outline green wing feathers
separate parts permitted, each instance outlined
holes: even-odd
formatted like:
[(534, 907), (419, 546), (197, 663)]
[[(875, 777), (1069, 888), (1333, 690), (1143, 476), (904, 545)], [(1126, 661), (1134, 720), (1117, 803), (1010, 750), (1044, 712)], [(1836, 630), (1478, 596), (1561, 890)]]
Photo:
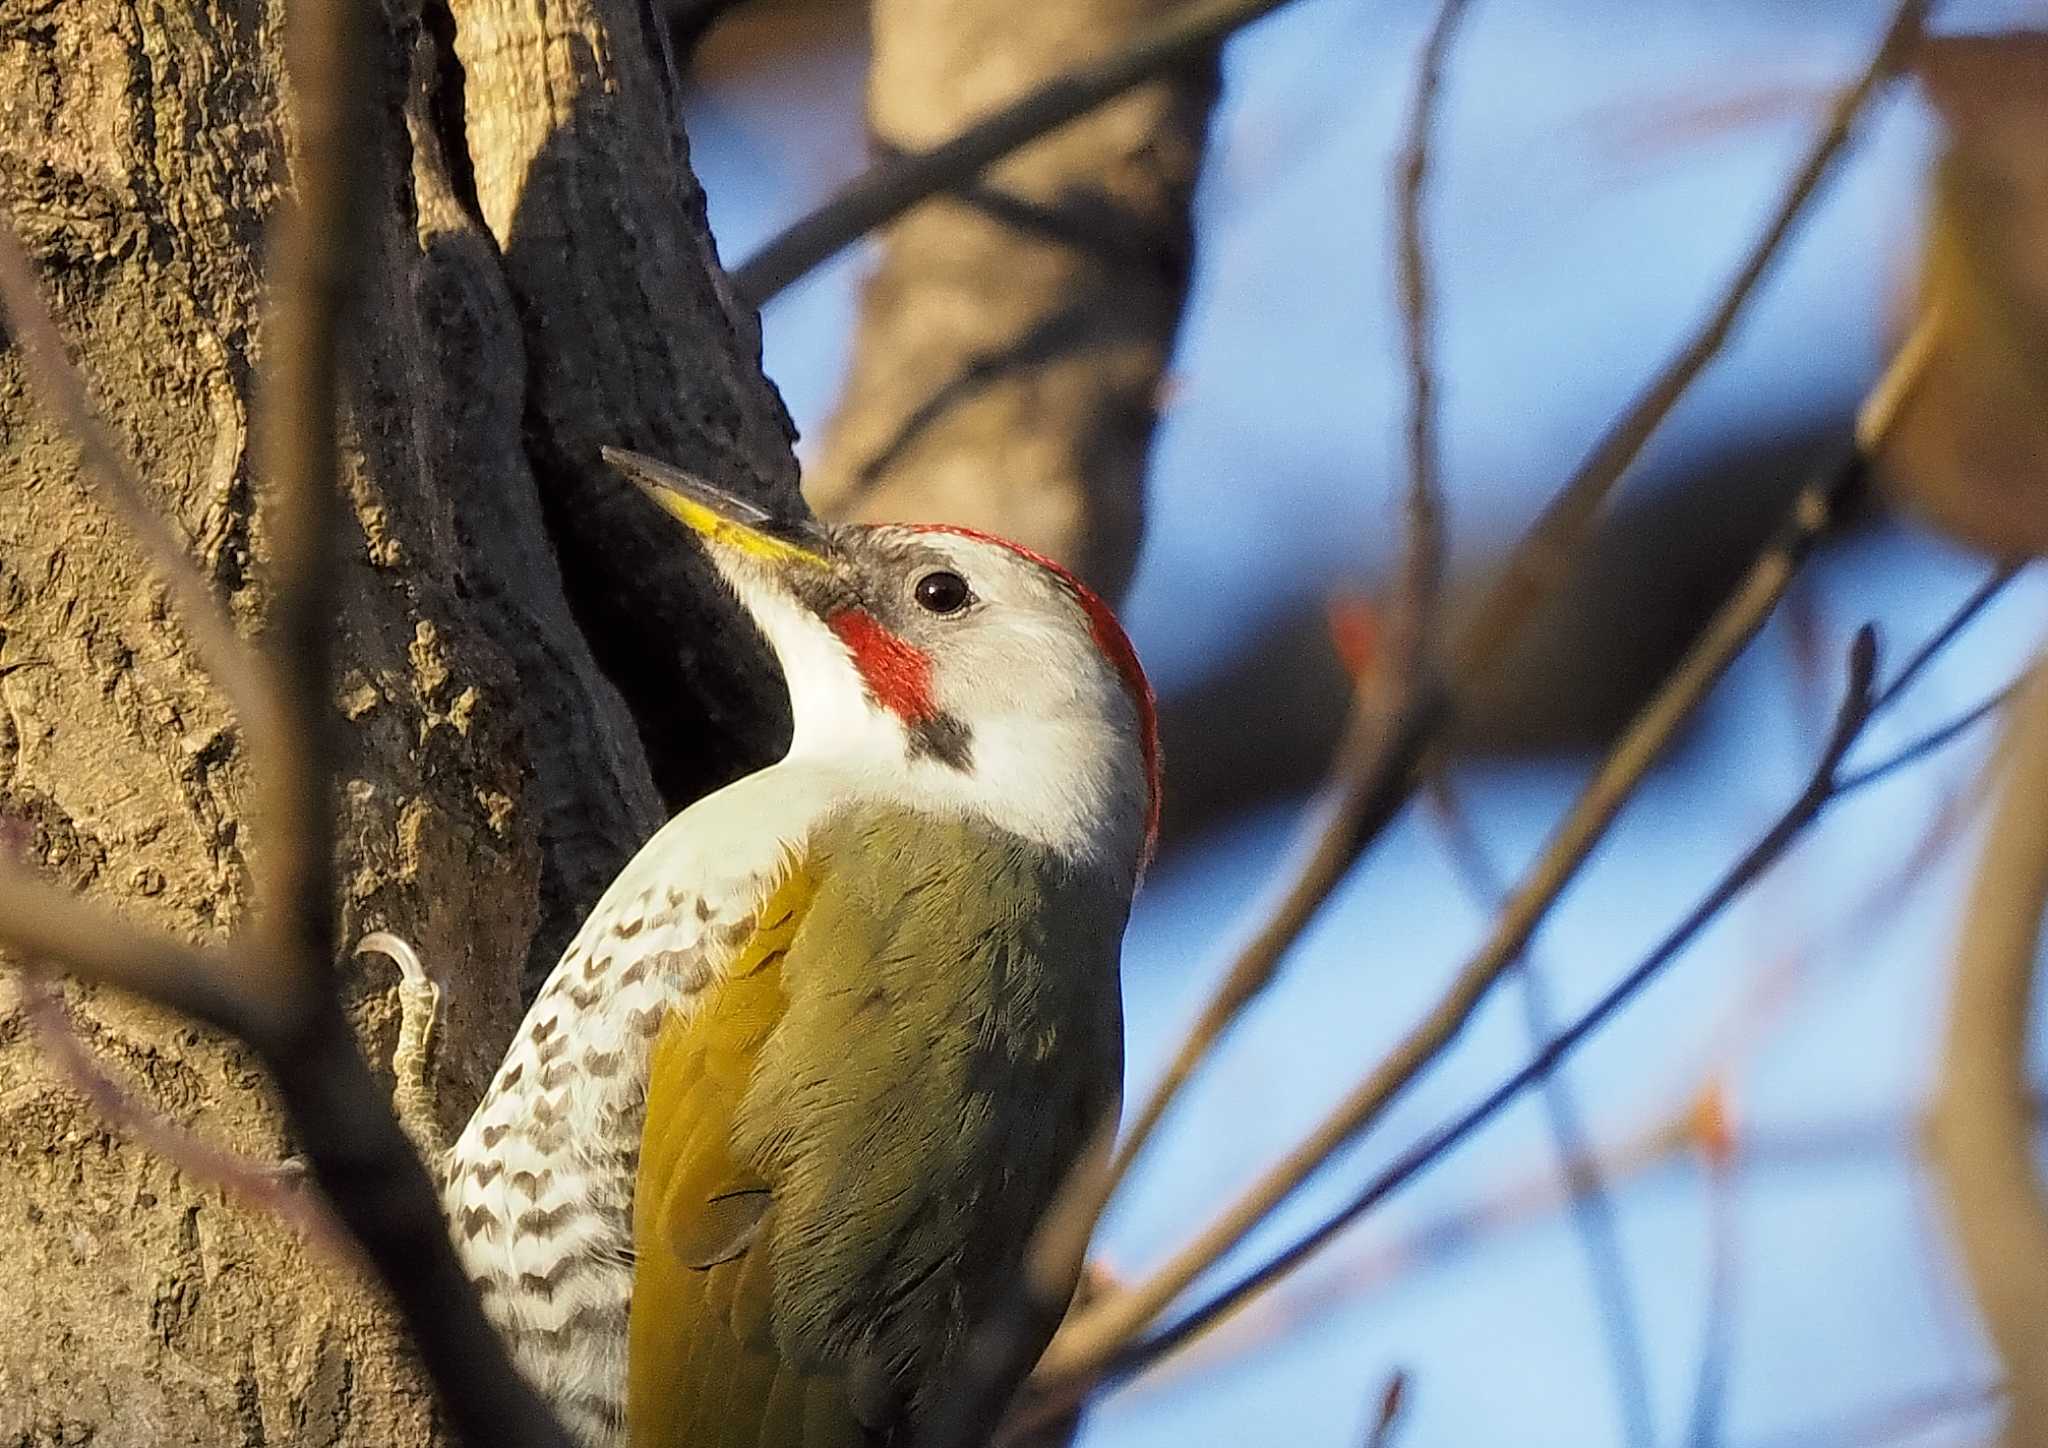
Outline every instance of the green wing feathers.
[(732, 1121), (757, 1056), (785, 1010), (782, 969), (810, 883), (799, 876), (782, 886), (761, 912), (762, 924), (743, 946), (723, 985), (695, 1013), (670, 1019), (654, 1044), (634, 1210), (635, 1275), (629, 1325), (627, 1421), (632, 1448), (859, 1448), (868, 1441), (835, 1378), (802, 1375), (777, 1350), (770, 1326), (773, 1294), (770, 1254), (756, 1247), (775, 1214), (769, 1184), (738, 1161), (732, 1151)]
[(634, 1448), (707, 1444), (813, 1448), (906, 1441), (943, 1386), (966, 1329), (1007, 1287), (1033, 1225), (1120, 1087), (1121, 1023), (1117, 962), (1126, 906), (1113, 894), (1024, 842), (984, 826), (887, 811), (827, 823), (813, 842), (800, 879), (780, 889), (725, 984), (691, 1016), (673, 1022), (656, 1043), (636, 1200), (628, 1423)]

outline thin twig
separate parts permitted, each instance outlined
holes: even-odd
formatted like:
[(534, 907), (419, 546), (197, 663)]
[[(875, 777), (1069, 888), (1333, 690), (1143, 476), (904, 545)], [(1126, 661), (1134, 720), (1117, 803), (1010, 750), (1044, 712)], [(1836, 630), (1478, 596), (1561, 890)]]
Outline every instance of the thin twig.
[(1286, 1275), (1349, 1225), (1446, 1154), (1547, 1073), (1632, 998), (1693, 940), (1699, 931), (1770, 866), (1834, 799), (1834, 775), (1844, 754), (1869, 719), (1872, 700), (1870, 685), (1875, 662), (1874, 636), (1867, 628), (1859, 634), (1852, 654), (1848, 688), (1829, 741), (1806, 787), (1765, 833), (1646, 957), (1531, 1059), (1475, 1105), (1401, 1155), (1343, 1207), (1267, 1261), (1230, 1284), (1156, 1336), (1116, 1352), (1107, 1366), (1110, 1378), (1123, 1378), (1187, 1341), (1247, 1299)]
[[(1625, 1441), (1637, 1448), (1652, 1448), (1657, 1434), (1642, 1328), (1628, 1274), (1613, 1201), (1603, 1182), (1577, 1100), (1563, 1072), (1545, 1080), (1542, 1093), (1548, 1125), (1573, 1205), (1572, 1220), (1580, 1238), (1611, 1357)], [(1450, 856), (1469, 893), (1483, 910), (1502, 910), (1508, 891), (1446, 772), (1433, 771), (1428, 793)], [(1539, 1048), (1557, 1029), (1541, 963), (1533, 950), (1524, 953), (1516, 966), (1529, 1049)]]
[(1390, 1102), (1458, 1035), (1496, 982), (1521, 954), (1550, 909), (1679, 730), (1768, 617), (1823, 532), (1866, 484), (1866, 469), (1854, 454), (1800, 492), (1784, 525), (1675, 671), (1608, 755), (1509, 902), (1490, 937), (1423, 1021), (1306, 1137), (1153, 1275), (1067, 1323), (1048, 1351), (1041, 1370), (1056, 1378), (1087, 1377), (1103, 1365), (1338, 1151), (1376, 1121)]
[(1286, 4), (1288, 0), (1202, 0), (1138, 38), (1122, 51), (1055, 76), (951, 138), (928, 150), (896, 152), (877, 162), (821, 206), (784, 229), (730, 273), (736, 292), (751, 305), (760, 307), (806, 273), (862, 237), (924, 201), (973, 180), (995, 162), (1147, 82), (1198, 62), (1233, 34)]
[(1860, 790), (1916, 763), (1922, 758), (1942, 748), (2004, 707), (2013, 699), (2024, 680), (2016, 680), (1948, 722), (1932, 729), (1870, 766), (1845, 776), (1840, 784), (1840, 792), (1846, 794)]
[(187, 550), (152, 506), (124, 453), (100, 421), (84, 377), (70, 357), (17, 235), (0, 223), (0, 306), (10, 331), (24, 347), (25, 372), (54, 418), (79, 446), (81, 461), (107, 504), (140, 545), (169, 593), (202, 661), (235, 710), (246, 734), (270, 733), (276, 729), (275, 699), (228, 615)]
[(1378, 1397), (1373, 1420), (1364, 1441), (1364, 1448), (1389, 1448), (1394, 1438), (1396, 1428), (1406, 1408), (1410, 1394), (1409, 1375), (1405, 1369), (1396, 1369), (1390, 1376)]
[(1876, 88), (1898, 70), (1919, 35), (1928, 0), (1906, 0), (1896, 8), (1877, 49), (1855, 81), (1836, 98), (1828, 122), (1792, 178), (1769, 221), (1703, 325), (1670, 360), (1603, 437), (1524, 537), (1459, 640), (1458, 659), (1469, 675), (1489, 672), (1515, 637), (1526, 615), (1559, 585), (1596, 515), (1650, 438), (1723, 346), (1814, 195), (1851, 138), (1854, 125)]
[(1155, 1132), (1173, 1101), (1244, 1008), (1270, 985), (1285, 954), (1353, 863), (1404, 807), (1415, 789), (1417, 767), (1457, 714), (1457, 694), (1484, 680), (1522, 624), (1557, 587), (1611, 491), (1676, 403), (1728, 339), (1736, 320), (1848, 139), (1855, 118), (1883, 78), (1894, 72), (1927, 7), (1923, 0), (1899, 6), (1881, 44), (1860, 76), (1838, 98), (1829, 124), (1792, 180), (1772, 220), (1701, 330), (1671, 359), (1549, 504), (1533, 529), (1516, 545), (1506, 567), (1453, 647), (1451, 688), (1431, 682), (1412, 690), (1392, 721), (1356, 709), (1331, 767), (1328, 805), (1318, 819), (1289, 886), (1239, 953), (1137, 1113), (1106, 1184), (1112, 1192)]
[(2044, 911), (2048, 906), (2048, 786), (2048, 655), (2036, 663), (2009, 721), (1998, 766), (2004, 774), (1977, 874), (1965, 909), (1950, 1004), (1950, 1018), (1929, 1132), (1974, 1296), (2002, 1363), (2011, 1406), (2002, 1441), (2015, 1447), (2048, 1441), (2048, 1199), (2035, 1164), (2028, 1094), (2027, 1047)]
[(1441, 587), (1445, 547), (1433, 340), (1434, 309), (1423, 213), (1427, 191), (1434, 128), (1446, 59), (1470, 0), (1441, 0), (1419, 55), (1407, 127), (1398, 167), (1396, 255), (1409, 387), (1407, 440), (1406, 551), (1401, 598), (1405, 607), (1399, 625), (1409, 666), (1405, 673), (1432, 666), (1435, 616)]
[(1737, 1175), (1734, 1169), (1735, 1153), (1723, 1143), (1706, 1143), (1708, 1265), (1699, 1358), (1687, 1440), (1691, 1448), (1715, 1448), (1721, 1441), (1721, 1425), (1730, 1369), (1739, 1258)]
[(1927, 667), (2018, 575), (2020, 568), (2014, 564), (2000, 564), (1986, 578), (1947, 619), (1942, 626), (1917, 649), (1880, 693), (1877, 703), (1879, 709), (1886, 708), (1914, 684)]
[(218, 1189), (279, 1220), (333, 1257), (354, 1260), (355, 1245), (320, 1199), (302, 1187), (295, 1175), (281, 1164), (262, 1166), (197, 1138), (135, 1102), (130, 1093), (103, 1070), (78, 1035), (59, 990), (31, 970), (19, 974), (23, 1014), (37, 1032), (44, 1051), (69, 1083), (105, 1120), (153, 1154), (194, 1179)]

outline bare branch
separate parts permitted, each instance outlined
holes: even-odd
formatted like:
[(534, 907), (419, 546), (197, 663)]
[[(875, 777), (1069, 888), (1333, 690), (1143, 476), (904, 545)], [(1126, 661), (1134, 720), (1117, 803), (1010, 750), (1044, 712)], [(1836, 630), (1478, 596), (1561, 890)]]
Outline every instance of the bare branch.
[[(1548, 1125), (1573, 1204), (1572, 1218), (1582, 1243), (1601, 1320), (1607, 1335), (1625, 1440), (1636, 1448), (1650, 1448), (1656, 1441), (1656, 1424), (1640, 1319), (1629, 1278), (1612, 1200), (1600, 1173), (1574, 1092), (1561, 1071), (1544, 1080), (1542, 1092)], [(1429, 793), (1451, 858), (1474, 900), (1486, 911), (1502, 910), (1508, 891), (1446, 772), (1433, 773)], [(1525, 1028), (1532, 1051), (1554, 1034), (1556, 1026), (1541, 962), (1532, 949), (1517, 962)]]
[[(1900, 5), (1876, 54), (1836, 103), (1832, 120), (1795, 176), (1771, 222), (1703, 328), (1665, 367), (1563, 488), (1521, 543), (1452, 649), (1450, 688), (1422, 681), (1390, 721), (1356, 707), (1331, 769), (1330, 803), (1311, 831), (1302, 864), (1277, 905), (1240, 952), (1135, 1118), (1106, 1187), (1112, 1191), (1154, 1132), (1174, 1099), (1241, 1011), (1271, 983), (1288, 948), (1361, 853), (1406, 805), (1416, 785), (1416, 768), (1457, 712), (1457, 693), (1486, 676), (1525, 619), (1557, 587), (1608, 495), (1678, 400), (1727, 340), (1734, 322), (1846, 142), (1853, 122), (1882, 79), (1894, 72), (1924, 13), (1925, 2)], [(1864, 470), (1852, 462), (1839, 472), (1844, 491), (1861, 490)], [(1807, 494), (1831, 513), (1841, 498)]]
[(1827, 124), (1790, 181), (1771, 218), (1703, 325), (1661, 370), (1599, 442), (1515, 550), (1506, 569), (1461, 635), (1457, 659), (1469, 673), (1483, 673), (1499, 659), (1530, 609), (1559, 585), (1601, 506), (1663, 421), (1732, 335), (1734, 327), (1821, 184), (1850, 140), (1855, 123), (1878, 86), (1897, 72), (1919, 34), (1928, 7), (1925, 0), (1907, 0), (1896, 8), (1879, 46), (1855, 81), (1837, 97)]
[(2011, 1406), (2002, 1441), (2017, 1447), (2048, 1441), (2048, 1199), (2035, 1167), (2027, 1067), (2027, 1045), (2044, 907), (2048, 905), (2048, 765), (2048, 662), (2037, 662), (2015, 706), (1999, 761), (2004, 777), (1965, 914), (1951, 998), (1949, 1024), (1929, 1135), (1975, 1296), (2004, 1368)]
[(331, 683), (339, 556), (338, 346), (366, 209), (359, 176), (370, 86), (364, 61), (363, 8), (351, 0), (301, 0), (286, 31), (286, 56), (298, 141), (295, 191), (277, 223), (267, 281), (271, 302), (256, 424), (259, 470), (268, 494), (264, 517), (270, 536), (270, 605), (264, 644), (281, 704), (276, 728), (251, 740), (262, 759), (265, 838), (256, 863), (274, 969), (304, 971), (324, 983), (335, 955), (332, 774), (334, 723)]
[(1312, 1132), (1151, 1277), (1066, 1325), (1047, 1353), (1042, 1370), (1055, 1377), (1084, 1377), (1101, 1368), (1115, 1352), (1312, 1175), (1331, 1155), (1356, 1138), (1462, 1029), (1495, 983), (1522, 953), (1541, 922), (1678, 730), (1769, 616), (1800, 566), (1847, 498), (1861, 491), (1866, 471), (1854, 455), (1800, 494), (1784, 527), (1675, 672), (1611, 752), (1512, 897), (1487, 942), (1459, 974), (1437, 1006)]
[(45, 960), (60, 962), (68, 974), (121, 989), (247, 1039), (253, 1045), (282, 1038), (285, 1018), (274, 990), (249, 991), (247, 976), (224, 952), (203, 950), (129, 924), (118, 915), (35, 878), (11, 862), (0, 866), (0, 945), (24, 964)]
[(1400, 624), (1411, 666), (1426, 667), (1434, 646), (1434, 617), (1441, 588), (1445, 542), (1434, 362), (1432, 355), (1433, 308), (1423, 214), (1428, 179), (1432, 136), (1445, 62), (1458, 25), (1468, 8), (1468, 0), (1441, 0), (1418, 59), (1407, 128), (1398, 168), (1396, 253), (1409, 385), (1407, 531), (1402, 590), (1405, 616)]
[(1288, 0), (1199, 0), (1178, 17), (1160, 25), (1121, 51), (1055, 77), (942, 144), (926, 150), (896, 153), (877, 163), (816, 210), (786, 228), (730, 273), (735, 290), (751, 305), (762, 306), (803, 275), (871, 231), (931, 197), (971, 181), (1001, 158), (1145, 83), (1200, 60), (1231, 35), (1284, 5)]
[(1831, 736), (1810, 781), (1791, 805), (1652, 952), (1530, 1060), (1474, 1106), (1400, 1156), (1343, 1207), (1259, 1267), (1241, 1277), (1155, 1337), (1113, 1352), (1102, 1365), (1120, 1379), (1186, 1342), (1243, 1302), (1294, 1269), (1350, 1224), (1454, 1148), (1560, 1062), (1677, 956), (1701, 929), (1768, 868), (1834, 799), (1834, 777), (1842, 758), (1868, 720), (1873, 702), (1870, 687), (1875, 661), (1874, 636), (1866, 628), (1852, 651), (1849, 684)]
[(20, 975), (24, 1015), (36, 1030), (48, 1055), (70, 1085), (88, 1100), (100, 1116), (179, 1170), (282, 1221), (302, 1237), (338, 1259), (354, 1260), (354, 1245), (322, 1202), (299, 1185), (299, 1176), (281, 1163), (259, 1165), (180, 1130), (138, 1103), (101, 1068), (78, 1035), (59, 991), (30, 970)]
[(1409, 1376), (1405, 1369), (1397, 1369), (1390, 1377), (1380, 1394), (1376, 1405), (1374, 1417), (1365, 1440), (1365, 1448), (1388, 1448), (1393, 1441), (1398, 1423), (1406, 1407), (1409, 1391)]

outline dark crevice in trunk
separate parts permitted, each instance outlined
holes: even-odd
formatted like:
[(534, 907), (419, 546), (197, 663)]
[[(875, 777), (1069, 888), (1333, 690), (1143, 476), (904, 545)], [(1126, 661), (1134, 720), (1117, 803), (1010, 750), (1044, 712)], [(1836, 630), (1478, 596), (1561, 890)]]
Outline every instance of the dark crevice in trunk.
[(430, 85), (429, 116), (440, 144), (451, 188), (466, 214), (482, 226), (483, 220), (473, 159), (468, 145), (466, 126), (466, 73), (455, 47), (456, 24), (450, 0), (423, 0), (422, 20), (434, 46), (435, 67)]
[[(773, 655), (689, 541), (679, 536), (663, 547), (639, 529), (607, 529), (592, 513), (588, 486), (560, 452), (530, 380), (525, 425), (526, 449), (540, 492), (546, 527), (561, 567), (566, 598), (602, 672), (618, 690), (636, 724), (657, 790), (670, 816), (726, 784), (773, 762), (787, 750), (792, 727), (787, 695)], [(701, 626), (686, 633), (672, 630), (635, 601), (680, 598), (706, 599), (703, 609), (662, 609), (669, 617), (694, 616)], [(606, 513), (645, 505), (622, 479)]]

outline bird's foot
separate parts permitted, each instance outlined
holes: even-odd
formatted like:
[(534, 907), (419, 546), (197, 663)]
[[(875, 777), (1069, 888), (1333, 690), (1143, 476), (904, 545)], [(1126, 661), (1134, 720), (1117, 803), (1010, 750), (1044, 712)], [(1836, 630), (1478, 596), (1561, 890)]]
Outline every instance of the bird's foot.
[(383, 954), (398, 966), (401, 977), (398, 988), (400, 1019), (398, 1039), (392, 1058), (394, 1077), (393, 1105), (402, 1125), (428, 1163), (438, 1163), (446, 1147), (435, 1110), (432, 1074), (442, 990), (428, 975), (412, 945), (393, 933), (379, 930), (363, 937), (356, 946), (356, 955)]

